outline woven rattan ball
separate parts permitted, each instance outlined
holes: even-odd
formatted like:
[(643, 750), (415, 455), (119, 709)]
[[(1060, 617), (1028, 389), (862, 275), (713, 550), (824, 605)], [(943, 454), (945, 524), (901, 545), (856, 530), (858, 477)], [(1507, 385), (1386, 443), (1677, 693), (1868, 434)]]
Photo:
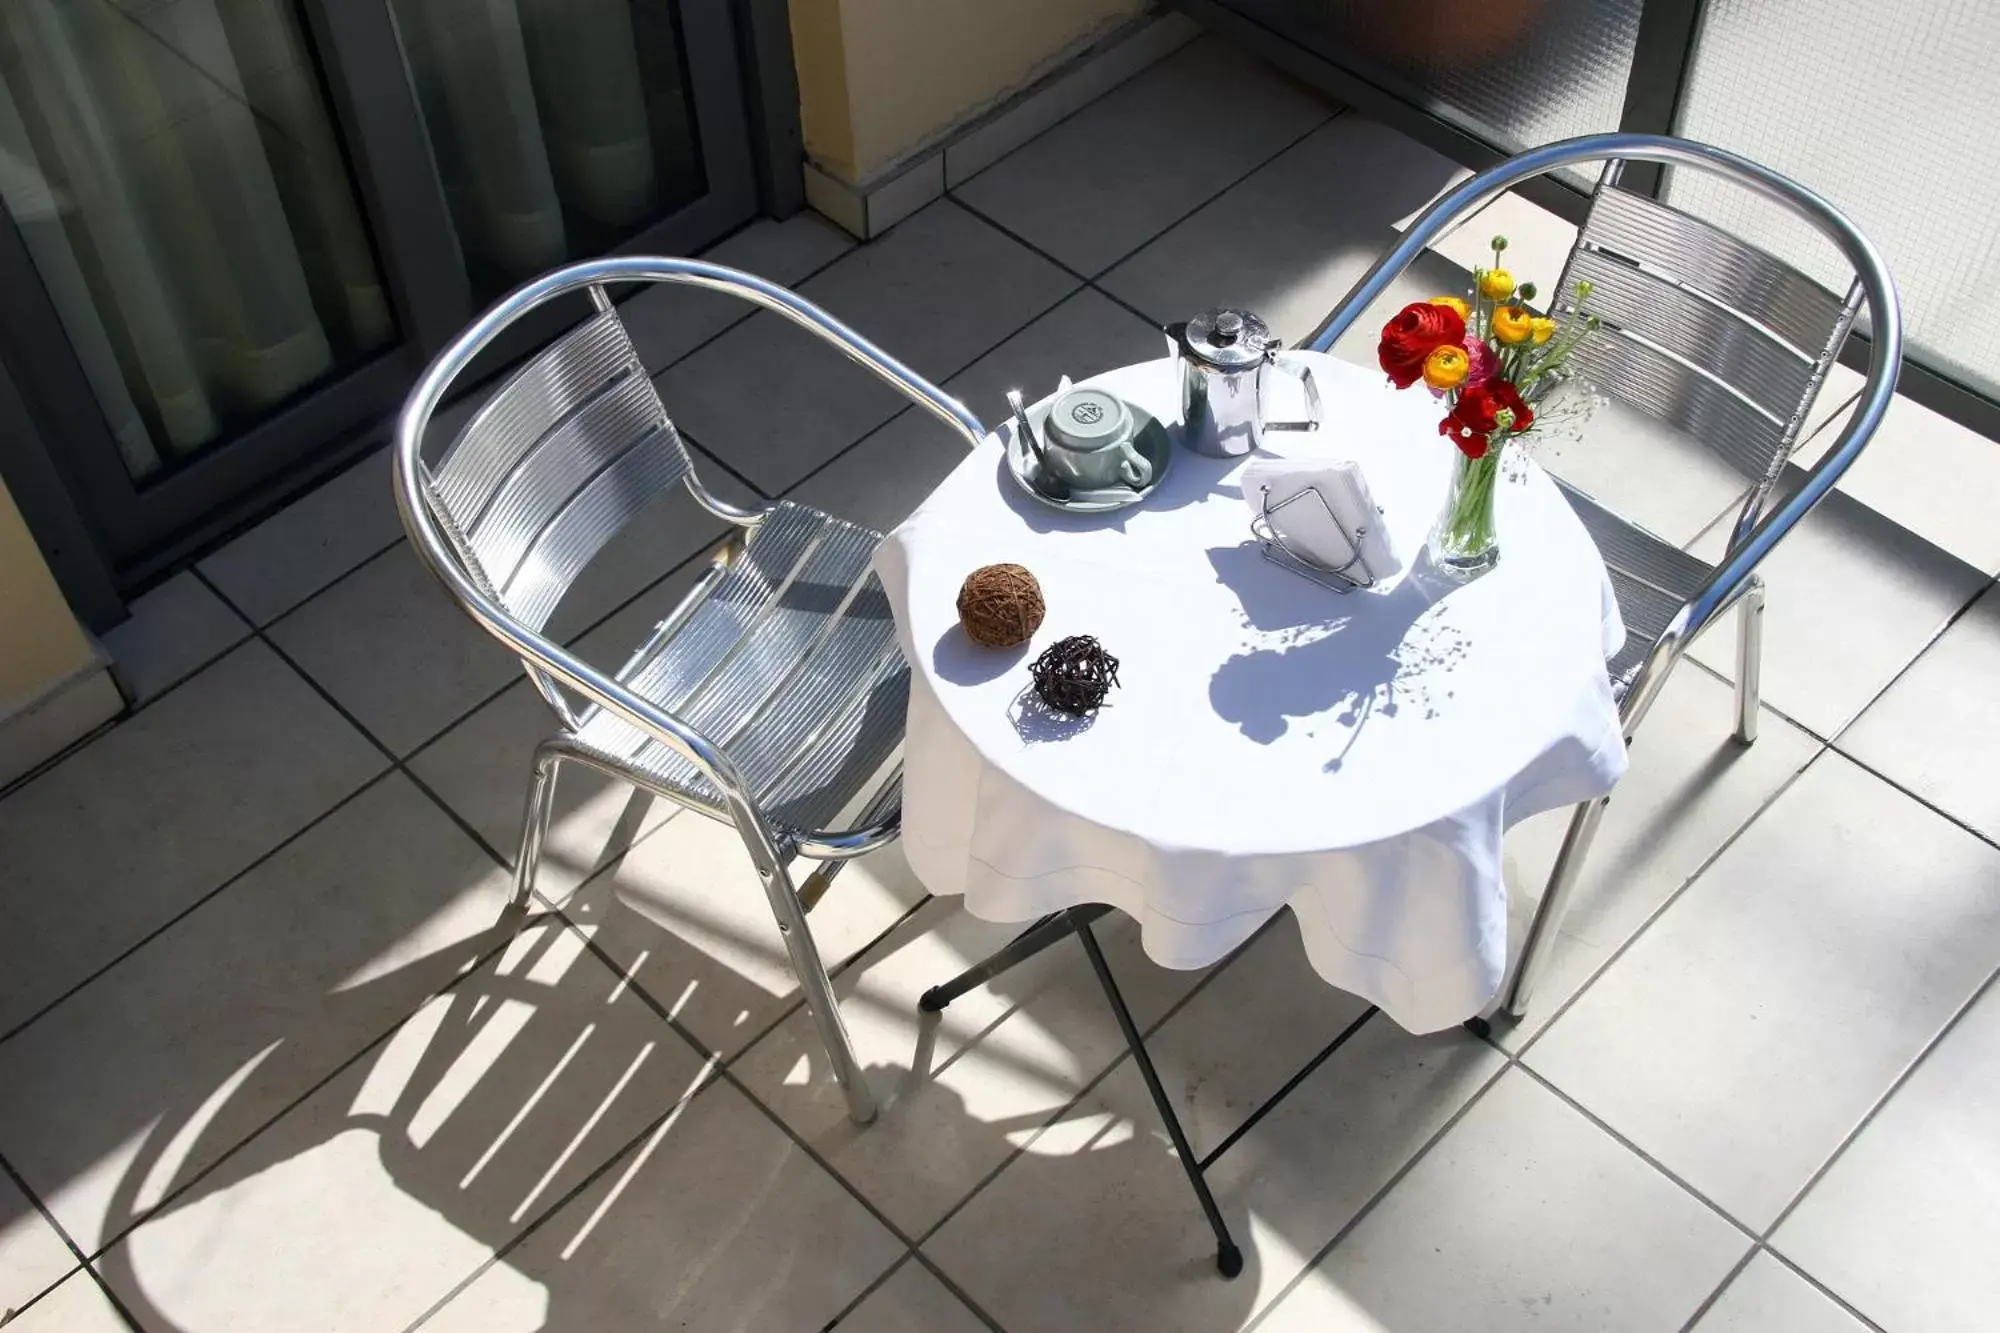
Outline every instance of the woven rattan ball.
[(973, 571), (964, 581), (957, 599), (958, 616), (967, 635), (981, 645), (993, 648), (1013, 647), (1027, 641), (1041, 625), (1046, 610), (1038, 582), (1030, 571), (1016, 563), (986, 565)]

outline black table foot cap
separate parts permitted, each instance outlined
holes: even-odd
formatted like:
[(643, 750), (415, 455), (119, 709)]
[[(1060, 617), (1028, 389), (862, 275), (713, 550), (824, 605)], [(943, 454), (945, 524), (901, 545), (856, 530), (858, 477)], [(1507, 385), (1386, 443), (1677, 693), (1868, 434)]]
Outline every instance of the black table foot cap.
[(949, 999), (943, 995), (941, 987), (934, 987), (925, 991), (919, 999), (919, 1007), (923, 1012), (932, 1013), (939, 1013), (949, 1004)]
[(1491, 1035), (1491, 1026), (1489, 1020), (1484, 1017), (1476, 1016), (1465, 1021), (1463, 1027), (1474, 1036), (1484, 1039)]
[(1219, 1246), (1217, 1258), (1217, 1267), (1221, 1275), (1227, 1279), (1233, 1279), (1241, 1273), (1243, 1268), (1243, 1258), (1240, 1249), (1232, 1243), (1224, 1243)]

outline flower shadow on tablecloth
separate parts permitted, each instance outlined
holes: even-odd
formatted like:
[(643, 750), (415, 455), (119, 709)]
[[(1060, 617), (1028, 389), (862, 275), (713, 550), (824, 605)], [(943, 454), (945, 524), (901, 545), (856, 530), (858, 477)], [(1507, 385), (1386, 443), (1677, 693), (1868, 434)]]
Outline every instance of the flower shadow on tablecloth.
[[(1254, 543), (1211, 549), (1209, 554), (1219, 579), (1239, 595), (1246, 642), (1218, 666), (1210, 681), (1210, 701), (1218, 714), (1260, 745), (1284, 738), (1296, 720), (1326, 715), (1349, 732), (1342, 754), (1371, 716), (1394, 716), (1404, 705), (1428, 709), (1429, 677), (1437, 670), (1449, 671), (1461, 648), (1440, 604), (1449, 587), (1423, 561), (1389, 591), (1339, 594), (1274, 568)], [(1341, 755), (1333, 755), (1328, 766), (1337, 769)]]

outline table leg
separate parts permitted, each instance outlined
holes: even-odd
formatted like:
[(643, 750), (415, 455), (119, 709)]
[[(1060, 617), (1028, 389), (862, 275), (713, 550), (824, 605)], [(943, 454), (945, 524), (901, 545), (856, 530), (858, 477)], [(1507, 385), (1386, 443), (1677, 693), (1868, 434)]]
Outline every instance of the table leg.
[(1088, 904), (1051, 914), (1036, 921), (1006, 946), (952, 980), (925, 991), (918, 1004), (926, 1012), (938, 1012), (960, 996), (1040, 952), (1074, 932), (1082, 944), (1201, 1207), (1218, 1241), (1217, 1268), (1226, 1279), (1240, 1275), (1244, 1260), (1224, 1220), (1113, 975), (1090, 926), (1114, 909), (1104, 904)]
[(951, 980), (924, 992), (919, 1001), (920, 1010), (939, 1013), (954, 1000), (1066, 938), (1081, 924), (1097, 920), (1113, 910), (1109, 905), (1091, 904), (1049, 914), (1037, 920), (1007, 945)]
[(1218, 1243), (1217, 1268), (1225, 1278), (1235, 1278), (1242, 1270), (1243, 1261), (1240, 1249), (1235, 1244), (1185, 1134), (1107, 962), (1087, 922), (1077, 921), (1074, 926), (1116, 1017), (1130, 1051), (1169, 1134), (1170, 1139)]

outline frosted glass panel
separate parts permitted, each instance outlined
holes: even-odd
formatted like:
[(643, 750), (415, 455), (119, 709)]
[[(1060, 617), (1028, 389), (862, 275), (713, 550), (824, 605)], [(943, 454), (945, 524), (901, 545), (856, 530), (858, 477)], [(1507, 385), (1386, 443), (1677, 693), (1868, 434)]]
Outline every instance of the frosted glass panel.
[[(1905, 0), (1888, 7), (1875, 0), (1709, 0), (1682, 108), (1679, 133), (1732, 149), (1800, 180), (1842, 209), (1885, 252), (1899, 285), (1912, 349), (1928, 364), (1991, 394), (2000, 388), (2000, 175), (1993, 170), (1990, 127), (2000, 120), (2000, 80), (1994, 77), (1994, 52), (2000, 49), (2000, 7), (1989, 0)], [(1816, 233), (1738, 190), (1691, 172), (1675, 172), (1667, 187), (1670, 201), (1754, 241), (1830, 284), (1845, 285), (1846, 268)]]
[(1394, 0), (1225, 0), (1230, 5), (1334, 61), (1378, 82), (1504, 149), (1515, 150), (1585, 133), (1615, 129), (1619, 123), (1643, 0)]

